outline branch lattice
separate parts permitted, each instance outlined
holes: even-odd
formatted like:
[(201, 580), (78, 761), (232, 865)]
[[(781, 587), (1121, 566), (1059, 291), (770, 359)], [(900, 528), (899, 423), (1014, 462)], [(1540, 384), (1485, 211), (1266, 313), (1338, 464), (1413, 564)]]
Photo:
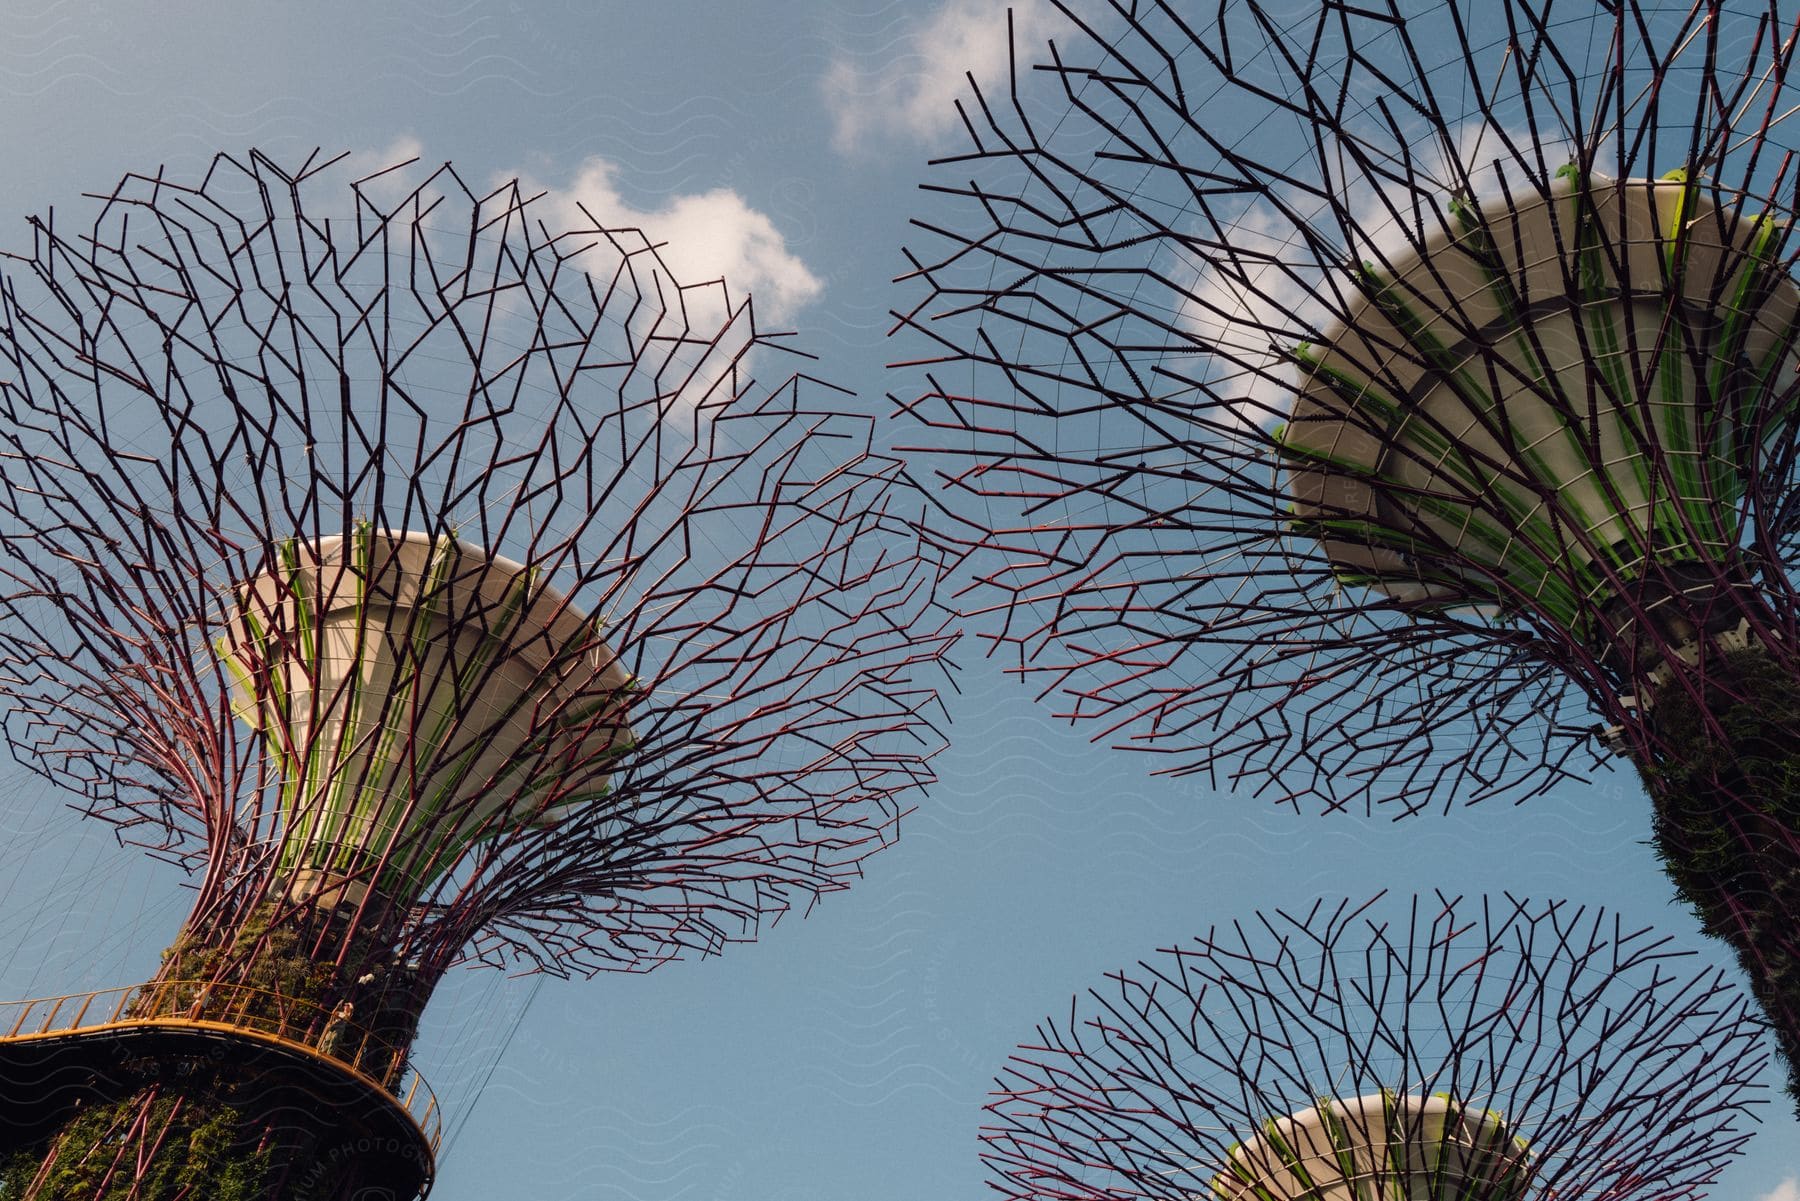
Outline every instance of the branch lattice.
[[(899, 327), (919, 348), (896, 402), (964, 462), (945, 479), (969, 550), (966, 608), (990, 615), (990, 647), (1098, 736), (1160, 755), (1166, 772), (1204, 771), (1299, 806), (1420, 808), (1533, 793), (1592, 769), (1605, 731), (1642, 763), (1669, 757), (1672, 739), (1647, 721), (1649, 681), (1687, 642), (1658, 612), (1679, 596), (1700, 625), (1733, 625), (1793, 679), (1796, 385), (1792, 365), (1795, 23), (1773, 4), (1716, 2), (1280, 4), (1235, 0), (1197, 17), (1170, 3), (1056, 4), (1066, 30), (1034, 58), (1018, 47), (1008, 90), (963, 105), (969, 148), (936, 164)], [(1635, 501), (1608, 488), (1629, 461), (1657, 506), (1655, 521), (1623, 531), (1575, 505), (1573, 485), (1592, 478), (1605, 518), (1633, 514)], [(1503, 396), (1525, 397), (1573, 442), (1561, 460), (1533, 462), (1538, 433)], [(1606, 334), (1569, 316), (1592, 307), (1596, 287), (1647, 309)], [(1649, 202), (1687, 205), (1684, 231), (1642, 235), (1626, 218)], [(1303, 402), (1324, 380), (1362, 396), (1310, 431)], [(1678, 367), (1696, 376), (1684, 425), (1660, 419), (1664, 380)], [(1731, 681), (1700, 669), (1675, 673), (1691, 697)], [(1526, 245), (1519, 215), (1536, 210), (1551, 232)], [(1510, 551), (1474, 555), (1471, 528)], [(1517, 306), (1497, 324), (1495, 291)]]
[[(0, 663), (9, 739), (20, 762), (81, 794), (86, 811), (199, 878), (192, 929), (230, 929), (306, 862), (376, 889), (394, 911), (363, 922), (430, 976), (461, 956), (563, 972), (647, 968), (685, 951), (714, 952), (796, 901), (845, 886), (867, 854), (891, 842), (909, 797), (930, 780), (941, 670), (952, 636), (932, 597), (941, 566), (912, 533), (920, 500), (898, 461), (871, 449), (871, 428), (832, 387), (783, 365), (785, 347), (756, 330), (750, 303), (713, 284), (678, 283), (639, 231), (604, 228), (508, 183), (484, 194), (451, 169), (393, 168), (356, 180), (318, 155), (291, 171), (256, 153), (218, 157), (198, 183), (130, 174), (78, 222), (66, 209), (32, 222), (32, 247), (7, 261), (0, 305)], [(376, 588), (368, 559), (410, 539), (430, 552), (425, 599), (480, 594), (427, 638), (421, 626), (378, 634), (400, 666), (382, 688), (326, 680), (307, 615), (332, 547), (355, 547), (358, 588)], [(548, 624), (537, 671), (561, 692), (516, 696), (488, 642), (529, 607)], [(365, 744), (336, 757), (322, 712), (348, 703), (413, 757), (403, 762)], [(343, 800), (398, 782), (409, 834)], [(466, 749), (508, 726), (527, 754), (515, 763), (470, 767)], [(455, 695), (431, 693), (430, 654), (451, 656)], [(452, 733), (432, 742), (421, 715), (445, 710)], [(284, 720), (251, 719), (255, 694)]]
[[(1470, 901), (1442, 897), (1317, 904), (1302, 912), (1278, 911), (1214, 930), (1109, 977), (1018, 1049), (998, 1079), (981, 1139), (991, 1187), (1006, 1198), (1087, 1201), (1256, 1195), (1254, 1179), (1276, 1180), (1296, 1164), (1325, 1192), (1349, 1163), (1359, 1171), (1355, 1189), (1380, 1195), (1696, 1197), (1745, 1143), (1765, 1057), (1744, 997), (1715, 971), (1695, 971), (1663, 937), (1627, 927), (1603, 910), (1506, 898)], [(1283, 1117), (1324, 1110), (1329, 1116), (1313, 1140)]]

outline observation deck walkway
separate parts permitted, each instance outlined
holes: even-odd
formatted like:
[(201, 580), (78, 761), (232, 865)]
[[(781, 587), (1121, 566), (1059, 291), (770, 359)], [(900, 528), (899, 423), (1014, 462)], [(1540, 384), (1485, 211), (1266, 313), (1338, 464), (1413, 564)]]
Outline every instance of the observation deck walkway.
[(367, 1160), (380, 1179), (372, 1181), (402, 1197), (423, 1197), (431, 1190), (442, 1133), (436, 1095), (408, 1063), (406, 1051), (352, 1021), (336, 1017), (315, 1004), (248, 986), (189, 981), (160, 982), (0, 1004), (0, 1139), (17, 1146), (46, 1136), (69, 1118), (80, 1104), (117, 1099), (151, 1082), (227, 1065), (246, 1072), (268, 1072), (270, 1108), (285, 1102), (322, 1106), (334, 1123), (359, 1132), (344, 1152)]

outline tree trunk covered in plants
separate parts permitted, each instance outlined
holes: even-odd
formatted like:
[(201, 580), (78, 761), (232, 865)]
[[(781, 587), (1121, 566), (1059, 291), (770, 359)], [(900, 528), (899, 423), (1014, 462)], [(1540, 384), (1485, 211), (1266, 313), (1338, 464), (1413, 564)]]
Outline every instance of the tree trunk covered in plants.
[[(234, 1061), (228, 1040), (214, 1043), (212, 1051), (131, 1062), (119, 1072), (121, 1096), (89, 1103), (37, 1144), (0, 1153), (0, 1201), (372, 1201), (387, 1194), (369, 1184), (368, 1155), (383, 1153), (354, 1122), (307, 1097), (302, 1080), (276, 1080), (267, 1067), (253, 1071)], [(124, 1018), (207, 1022), (251, 1030), (310, 1047), (398, 1093), (406, 1058), (428, 990), (393, 957), (380, 933), (357, 930), (348, 912), (285, 911), (265, 902), (231, 932), (184, 933), (164, 954), (164, 970), (133, 999)]]
[(257, 1081), (221, 1069), (209, 1078), (148, 1086), (120, 1100), (88, 1106), (43, 1144), (13, 1153), (0, 1171), (0, 1197), (52, 1201), (202, 1201), (297, 1201), (301, 1197), (338, 1198), (338, 1171), (317, 1174), (318, 1191), (300, 1192), (302, 1171), (319, 1161), (316, 1133), (247, 1116), (265, 1109)]
[(142, 993), (132, 1016), (188, 1018), (245, 1026), (311, 1045), (348, 1063), (383, 1085), (399, 1082), (429, 990), (391, 951), (392, 940), (379, 922), (358, 918), (353, 909), (283, 911), (267, 902), (251, 911), (247, 919), (223, 936), (182, 935), (164, 954), (164, 965), (153, 985)]
[(1700, 701), (1673, 683), (1658, 691), (1648, 719), (1661, 751), (1657, 762), (1640, 766), (1655, 806), (1655, 848), (1667, 871), (1710, 934), (1731, 944), (1775, 1033), (1789, 1072), (1788, 1091), (1800, 1108), (1800, 686), (1760, 649), (1709, 656)]

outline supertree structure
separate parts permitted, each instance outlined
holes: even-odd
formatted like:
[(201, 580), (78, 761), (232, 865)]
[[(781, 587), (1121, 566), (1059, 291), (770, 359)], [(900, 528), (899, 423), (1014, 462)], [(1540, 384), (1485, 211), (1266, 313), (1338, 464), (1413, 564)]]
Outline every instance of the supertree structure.
[(943, 166), (903, 325), (936, 341), (901, 403), (974, 464), (950, 474), (970, 518), (971, 608), (998, 611), (992, 643), (1108, 737), (1165, 754), (1170, 771), (1206, 770), (1296, 805), (1420, 808), (1535, 793), (1617, 751), (1637, 766), (1653, 801), (1655, 846), (1682, 895), (1743, 961), (1792, 1067), (1800, 1068), (1800, 647), (1795, 586), (1797, 387), (1792, 65), (1797, 27), (1772, 4), (1477, 2), (1282, 5), (1234, 0), (1191, 18), (1170, 4), (1059, 5), (1071, 28), (1035, 65), (1015, 64), (1010, 103), (983, 95), (964, 112), (975, 146)]
[(1414, 1201), (1500, 1201), (1567, 1196), (1623, 1199), (1698, 1197), (1740, 1149), (1762, 1089), (1754, 1081), (1766, 1061), (1747, 998), (1717, 972), (1684, 965), (1666, 938), (1623, 926), (1615, 915), (1562, 902), (1438, 898), (1282, 910), (1213, 930), (1120, 972), (1070, 1005), (1066, 1021), (1044, 1021), (998, 1076), (981, 1142), (992, 1189), (1018, 1201), (1410, 1199)]
[(64, 211), (32, 222), (30, 249), (6, 260), (0, 291), (0, 674), (13, 753), (135, 844), (191, 873), (193, 906), (152, 981), (79, 1006), (25, 1007), (0, 1047), (11, 1155), (0, 1170), (0, 1197), (85, 1198), (407, 1197), (431, 1185), (431, 1145), (403, 1106), (408, 1049), (435, 983), (459, 961), (562, 974), (638, 970), (754, 937), (761, 922), (850, 881), (865, 856), (890, 842), (910, 795), (928, 781), (948, 629), (932, 598), (939, 566), (911, 533), (919, 494), (832, 389), (792, 370), (723, 283), (677, 283), (638, 231), (562, 227), (515, 184), (474, 191), (452, 170), (393, 169), (359, 179), (318, 155), (291, 169), (257, 154), (218, 157), (197, 182), (131, 174), (77, 225)]

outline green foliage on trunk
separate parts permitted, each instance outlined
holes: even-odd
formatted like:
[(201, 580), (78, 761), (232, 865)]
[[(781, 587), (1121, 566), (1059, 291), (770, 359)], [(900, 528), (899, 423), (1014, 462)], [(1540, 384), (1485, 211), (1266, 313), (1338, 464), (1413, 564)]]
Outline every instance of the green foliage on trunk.
[[(342, 1058), (376, 1080), (397, 1085), (427, 997), (422, 985), (395, 961), (384, 939), (358, 930), (340, 962), (312, 958), (320, 933), (334, 954), (346, 939), (338, 917), (318, 914), (275, 922), (276, 908), (265, 903), (228, 938), (212, 940), (185, 935), (166, 951), (161, 979), (172, 985), (147, 996), (133, 1016), (189, 1017), (233, 1022), (305, 1042)], [(352, 1002), (355, 1034), (320, 1044), (326, 1017), (346, 1001)], [(363, 1030), (374, 1036), (363, 1042)]]
[(1640, 767), (1655, 805), (1655, 848), (1666, 870), (1709, 934), (1731, 943), (1775, 1029), (1790, 1071), (1789, 1092), (1800, 1105), (1800, 961), (1790, 948), (1800, 936), (1800, 853), (1793, 848), (1800, 835), (1800, 685), (1763, 652), (1755, 649), (1709, 659), (1707, 684), (1699, 701), (1673, 684), (1659, 691), (1649, 718), (1665, 749), (1661, 761)]
[[(275, 1148), (266, 1144), (255, 1124), (246, 1125), (241, 1112), (221, 1098), (232, 1089), (213, 1088), (198, 1092), (183, 1091), (169, 1096), (141, 1095), (87, 1108), (39, 1149), (21, 1151), (8, 1158), (0, 1172), (0, 1200), (23, 1199), (42, 1169), (45, 1181), (34, 1197), (47, 1201), (200, 1201), (262, 1201), (272, 1195)], [(133, 1140), (128, 1131), (139, 1122), (160, 1135), (160, 1148), (140, 1181), (132, 1170), (133, 1150), (119, 1157), (120, 1148)], [(126, 1161), (115, 1167), (115, 1157)]]
[[(301, 1201), (301, 1180), (307, 1197), (334, 1198), (347, 1183), (352, 1161), (322, 1163), (318, 1144), (338, 1134), (328, 1113), (311, 1129), (293, 1128), (295, 1113), (287, 1110), (281, 1129), (266, 1114), (267, 1081), (228, 1061), (193, 1071), (191, 1064), (159, 1080), (153, 1076), (115, 1100), (91, 1103), (39, 1144), (0, 1154), (0, 1201), (291, 1201)], [(257, 1030), (312, 1045), (373, 1077), (399, 1084), (399, 1060), (412, 1040), (425, 997), (410, 975), (396, 965), (383, 938), (347, 929), (346, 916), (314, 912), (282, 915), (274, 904), (263, 904), (236, 930), (217, 935), (186, 932), (164, 953), (164, 968), (127, 1011), (130, 1019), (206, 1020)], [(347, 1000), (353, 1003), (355, 1025), (375, 1031), (376, 1040), (341, 1033), (328, 1017)], [(134, 1167), (139, 1147), (157, 1146), (141, 1181)], [(331, 957), (312, 958), (318, 945), (328, 947)], [(112, 1167), (123, 1147), (121, 1170)]]
[[(288, 1007), (289, 1011), (322, 1010), (329, 1013), (361, 965), (360, 956), (347, 966), (315, 961), (310, 956), (313, 923), (288, 922), (274, 925), (275, 906), (266, 903), (255, 910), (240, 928), (224, 939), (212, 939), (185, 933), (165, 952), (162, 979), (184, 982), (166, 992), (149, 995), (145, 1009), (134, 1011), (134, 1016), (214, 1017), (234, 1008), (252, 1017), (276, 1020), (285, 1015), (281, 1000), (299, 1003), (303, 1009)], [(208, 990), (205, 983), (234, 986), (233, 990)], [(235, 988), (255, 990), (256, 998)]]

